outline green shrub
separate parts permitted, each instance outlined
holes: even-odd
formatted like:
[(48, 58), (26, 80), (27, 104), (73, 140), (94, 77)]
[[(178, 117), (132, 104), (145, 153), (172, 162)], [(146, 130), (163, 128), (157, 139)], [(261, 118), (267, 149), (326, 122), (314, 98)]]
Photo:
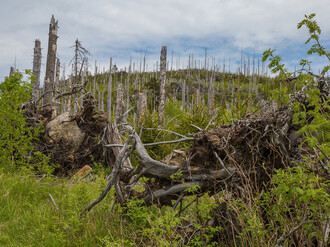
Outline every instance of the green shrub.
[(23, 104), (29, 100), (31, 96), (31, 81), (34, 80), (34, 76), (32, 76), (31, 72), (27, 71), (28, 80), (23, 80), (23, 75), (18, 72), (13, 73), (10, 78), (6, 77), (4, 81), (0, 83), (0, 169), (6, 172), (13, 172), (17, 171), (50, 173), (52, 171), (52, 167), (48, 166), (48, 157), (39, 152), (33, 154), (34, 147), (32, 142), (37, 139), (40, 132), (42, 131), (40, 127), (35, 128), (29, 127), (27, 125), (25, 117), (23, 116), (24, 110), (21, 109)]

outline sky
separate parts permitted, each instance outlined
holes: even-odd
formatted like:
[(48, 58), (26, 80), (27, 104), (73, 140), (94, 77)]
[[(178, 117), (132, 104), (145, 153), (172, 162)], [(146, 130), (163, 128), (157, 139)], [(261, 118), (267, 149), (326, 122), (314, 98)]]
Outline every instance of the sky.
[(52, 14), (59, 24), (58, 32), (57, 55), (66, 68), (66, 73), (70, 72), (69, 63), (75, 53), (72, 46), (77, 38), (90, 53), (90, 71), (94, 71), (95, 60), (99, 68), (108, 68), (110, 56), (120, 69), (128, 66), (131, 58), (139, 66), (141, 58), (145, 55), (149, 71), (155, 69), (156, 63), (159, 59), (161, 46), (167, 45), (167, 58), (170, 63), (173, 52), (173, 69), (177, 66), (180, 58), (180, 68), (187, 66), (189, 55), (193, 55), (194, 59), (204, 61), (205, 48), (207, 48), (207, 57), (221, 66), (226, 65), (226, 70), (230, 69), (235, 72), (240, 63), (241, 52), (245, 57), (251, 57), (261, 58), (263, 51), (269, 48), (276, 49), (276, 54), (281, 56), (288, 68), (292, 70), (299, 65), (299, 60), (303, 58), (313, 61), (313, 70), (319, 70), (328, 61), (324, 58), (306, 55), (309, 46), (304, 44), (309, 36), (306, 28), (298, 30), (297, 23), (303, 19), (305, 14), (316, 13), (316, 19), (322, 30), (321, 42), (330, 49), (330, 0), (184, 0), (47, 0), (1, 0), (0, 17), (0, 80), (7, 76), (12, 65), (21, 71), (32, 68), (34, 40), (38, 38), (41, 42), (42, 54), (41, 82), (43, 81), (46, 64), (49, 24)]

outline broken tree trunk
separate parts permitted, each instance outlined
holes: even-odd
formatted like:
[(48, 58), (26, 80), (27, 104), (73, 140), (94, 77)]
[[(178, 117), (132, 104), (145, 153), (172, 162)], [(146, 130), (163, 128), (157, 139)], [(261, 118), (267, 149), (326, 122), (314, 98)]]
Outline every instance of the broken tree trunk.
[(107, 99), (107, 107), (108, 119), (111, 123), (111, 110), (112, 94), (112, 56), (110, 59), (109, 79), (108, 84), (108, 90), (107, 94), (108, 92)]
[(137, 111), (138, 125), (139, 127), (144, 118), (147, 111), (147, 91), (145, 90), (143, 90), (143, 92), (139, 94), (137, 106)]
[[(112, 122), (110, 126), (110, 131), (109, 131), (107, 144), (111, 144), (109, 143), (116, 144), (122, 144), (122, 143), (117, 125), (115, 122)], [(126, 158), (123, 164), (123, 171), (128, 171), (132, 169), (133, 169), (129, 158)], [(119, 147), (112, 147), (112, 149), (113, 153), (116, 158), (118, 157), (121, 150), (121, 148)]]
[(122, 122), (123, 116), (123, 112), (125, 107), (124, 102), (123, 87), (122, 83), (118, 83), (117, 88), (116, 108), (115, 113), (115, 122), (118, 124)]
[(52, 100), (52, 119), (53, 119), (58, 115), (59, 111), (59, 103), (55, 101), (55, 97), (59, 94), (59, 87), (60, 69), (60, 61), (57, 57), (56, 69), (56, 73), (54, 87), (54, 98)]
[(10, 67), (9, 78), (11, 78), (11, 77), (14, 72), (14, 68), (12, 66)]
[[(55, 21), (54, 16), (52, 16), (50, 23), (49, 29), (49, 33), (48, 50), (47, 56), (46, 73), (44, 87), (44, 105), (49, 103), (52, 99), (53, 88), (54, 82), (55, 69), (55, 65), (57, 46), (57, 39), (58, 21)], [(48, 105), (46, 109), (50, 109), (50, 105), (49, 107)]]
[(36, 39), (35, 42), (34, 52), (33, 65), (33, 73), (35, 76), (35, 81), (33, 82), (32, 89), (32, 93), (31, 97), (34, 102), (38, 99), (39, 93), (40, 80), (41, 62), (42, 55), (41, 52), (41, 44), (40, 40)]
[(165, 118), (165, 95), (166, 77), (166, 62), (167, 48), (166, 46), (162, 46), (161, 54), (160, 59), (160, 97), (158, 113), (159, 113), (159, 124), (162, 125)]

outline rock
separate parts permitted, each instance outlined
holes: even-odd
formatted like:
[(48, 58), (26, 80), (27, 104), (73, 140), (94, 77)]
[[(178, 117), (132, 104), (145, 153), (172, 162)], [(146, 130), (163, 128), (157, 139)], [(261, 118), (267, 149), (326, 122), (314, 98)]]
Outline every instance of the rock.
[(66, 113), (61, 114), (51, 121), (46, 125), (46, 129), (50, 138), (50, 142), (61, 142), (66, 145), (69, 145), (70, 149), (68, 151), (72, 153), (76, 152), (79, 148), (83, 141), (85, 137), (85, 133), (82, 132), (78, 126), (75, 120), (71, 120), (71, 118), (69, 114), (69, 112), (64, 112)]

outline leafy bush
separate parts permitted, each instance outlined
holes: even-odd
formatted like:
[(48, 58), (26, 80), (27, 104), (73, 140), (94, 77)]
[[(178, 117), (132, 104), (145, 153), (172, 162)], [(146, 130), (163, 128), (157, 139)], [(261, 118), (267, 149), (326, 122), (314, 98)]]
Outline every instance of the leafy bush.
[(10, 78), (6, 77), (4, 81), (0, 83), (0, 169), (7, 172), (22, 171), (35, 172), (37, 170), (43, 173), (48, 173), (53, 170), (47, 165), (48, 161), (48, 157), (39, 152), (33, 153), (34, 148), (32, 142), (37, 139), (41, 129), (40, 127), (34, 128), (27, 126), (26, 120), (23, 115), (24, 111), (22, 108), (23, 103), (27, 102), (31, 96), (31, 81), (35, 79), (31, 72), (27, 71), (28, 80), (23, 80), (23, 75), (18, 72), (13, 73)]

